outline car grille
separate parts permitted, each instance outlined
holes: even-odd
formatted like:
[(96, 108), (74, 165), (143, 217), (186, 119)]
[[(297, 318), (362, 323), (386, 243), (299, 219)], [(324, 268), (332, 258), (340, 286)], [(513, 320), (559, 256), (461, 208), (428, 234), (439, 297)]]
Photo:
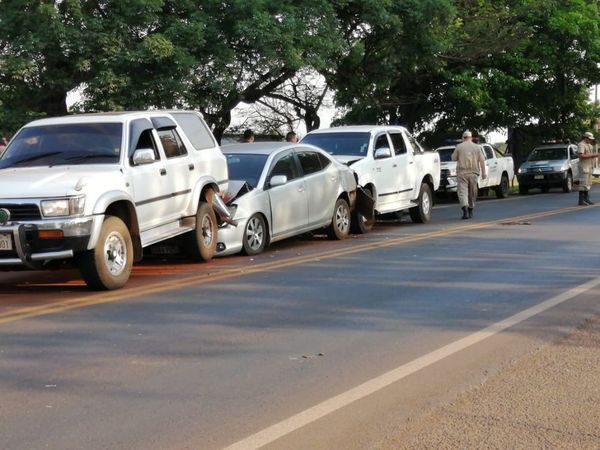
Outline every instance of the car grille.
[(10, 211), (11, 221), (39, 220), (41, 219), (41, 214), (38, 205), (34, 204), (0, 204), (0, 208), (4, 208)]
[(548, 172), (553, 171), (553, 168), (549, 166), (539, 166), (541, 167), (529, 168), (528, 171), (530, 173), (535, 173)]

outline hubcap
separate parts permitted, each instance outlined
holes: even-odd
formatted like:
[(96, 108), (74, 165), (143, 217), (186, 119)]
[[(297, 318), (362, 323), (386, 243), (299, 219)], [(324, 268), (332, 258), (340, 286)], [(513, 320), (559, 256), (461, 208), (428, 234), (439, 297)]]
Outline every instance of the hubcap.
[(251, 218), (248, 223), (246, 227), (246, 241), (249, 247), (253, 250), (258, 250), (262, 245), (264, 237), (264, 231), (263, 226), (261, 222), (258, 218)]
[(421, 201), (423, 213), (427, 215), (429, 213), (431, 206), (430, 199), (429, 195), (425, 194), (423, 196)]
[(120, 275), (126, 267), (128, 257), (126, 244), (123, 237), (120, 233), (112, 231), (106, 238), (104, 248), (104, 259), (106, 267), (111, 274), (111, 275), (116, 276)]
[(344, 233), (349, 230), (350, 224), (349, 210), (344, 205), (340, 205), (336, 211), (335, 220), (337, 229)]
[(210, 246), (213, 240), (213, 233), (211, 221), (209, 216), (205, 215), (202, 220), (201, 229), (202, 236), (203, 240), (205, 246), (208, 247)]

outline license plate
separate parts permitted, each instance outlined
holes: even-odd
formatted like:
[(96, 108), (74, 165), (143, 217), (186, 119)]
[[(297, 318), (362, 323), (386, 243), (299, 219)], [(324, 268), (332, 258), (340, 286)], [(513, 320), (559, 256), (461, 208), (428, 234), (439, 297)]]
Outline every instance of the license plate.
[(544, 175), (536, 175), (535, 174), (534, 179), (538, 180), (539, 179), (544, 179)]
[(9, 233), (0, 233), (0, 251), (8, 251), (13, 249), (12, 242), (11, 234)]

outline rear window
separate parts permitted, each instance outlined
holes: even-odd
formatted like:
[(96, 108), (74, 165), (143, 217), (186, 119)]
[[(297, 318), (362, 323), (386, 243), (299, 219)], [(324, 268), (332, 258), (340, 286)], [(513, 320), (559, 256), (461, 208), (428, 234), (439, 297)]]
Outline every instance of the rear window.
[(333, 155), (366, 156), (368, 151), (370, 138), (370, 133), (366, 132), (337, 132), (333, 133), (322, 133), (308, 134), (300, 141), (304, 144), (312, 144), (324, 150)]
[(184, 131), (186, 135), (195, 149), (198, 150), (206, 149), (215, 147), (216, 143), (211, 132), (199, 115), (193, 112), (185, 112), (171, 112), (171, 114), (178, 124)]

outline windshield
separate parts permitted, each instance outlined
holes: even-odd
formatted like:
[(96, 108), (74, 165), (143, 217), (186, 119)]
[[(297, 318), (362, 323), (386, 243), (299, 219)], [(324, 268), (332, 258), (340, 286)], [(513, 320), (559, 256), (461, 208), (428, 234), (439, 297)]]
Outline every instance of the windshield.
[(236, 180), (245, 181), (254, 188), (256, 188), (266, 162), (268, 155), (256, 154), (248, 154), (242, 153), (240, 154), (225, 154), (227, 161), (229, 177), (230, 180)]
[(87, 123), (85, 124), (75, 124), (36, 126), (24, 128), (17, 134), (0, 158), (0, 168), (89, 164), (115, 164), (119, 162), (122, 136), (122, 125), (118, 123)]
[(358, 156), (363, 157), (367, 155), (370, 138), (370, 133), (366, 132), (337, 132), (333, 133), (319, 133), (306, 135), (302, 140), (302, 143), (315, 145), (333, 155), (341, 155)]
[(452, 161), (451, 156), (454, 150), (454, 148), (448, 148), (446, 149), (438, 149), (436, 150), (440, 157), (440, 161), (443, 162), (448, 162)]
[(563, 148), (540, 148), (534, 149), (528, 158), (529, 161), (554, 160), (564, 160), (568, 159), (567, 147)]

